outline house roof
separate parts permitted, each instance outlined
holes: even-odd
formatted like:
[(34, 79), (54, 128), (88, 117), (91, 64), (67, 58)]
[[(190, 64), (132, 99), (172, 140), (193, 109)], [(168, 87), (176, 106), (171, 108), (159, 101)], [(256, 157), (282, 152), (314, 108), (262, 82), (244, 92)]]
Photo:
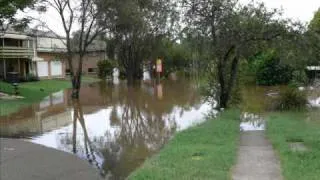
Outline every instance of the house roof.
[(12, 34), (6, 33), (8, 34), (5, 34), (1, 37), (4, 38), (17, 39), (26, 40), (24, 39), (28, 39), (32, 38), (26, 35), (20, 34)]

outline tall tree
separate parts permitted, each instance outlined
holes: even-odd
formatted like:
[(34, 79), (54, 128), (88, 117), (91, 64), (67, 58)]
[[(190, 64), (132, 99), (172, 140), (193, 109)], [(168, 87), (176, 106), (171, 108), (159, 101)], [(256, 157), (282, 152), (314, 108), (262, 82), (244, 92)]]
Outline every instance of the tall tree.
[(314, 16), (309, 25), (309, 29), (312, 31), (316, 32), (316, 33), (320, 34), (320, 8), (315, 12)]
[(178, 15), (175, 10), (176, 6), (176, 3), (169, 0), (164, 0), (160, 1), (154, 0), (101, 0), (104, 5), (100, 7), (104, 13), (104, 17), (110, 19), (106, 22), (110, 23), (110, 33), (113, 38), (116, 39), (117, 45), (117, 51), (119, 63), (125, 70), (129, 84), (132, 84), (135, 79), (139, 78), (142, 69), (141, 67), (142, 61), (148, 58), (152, 58), (152, 48), (163, 36), (170, 36), (173, 31), (175, 23), (174, 23)]
[[(81, 0), (77, 1), (69, 0), (46, 0), (45, 3), (50, 7), (54, 9), (59, 16), (61, 21), (61, 27), (65, 33), (65, 38), (61, 39), (65, 43), (67, 50), (67, 61), (70, 68), (70, 73), (72, 85), (72, 96), (75, 100), (79, 98), (79, 93), (81, 86), (81, 80), (83, 59), (88, 50), (88, 48), (92, 43), (99, 35), (104, 34), (107, 28), (106, 25), (108, 23), (102, 23), (104, 19), (99, 11), (98, 5), (100, 6), (99, 2), (94, 0)], [(73, 59), (76, 55), (78, 58), (75, 64), (73, 63)], [(61, 37), (58, 34), (57, 37)]]
[(239, 61), (253, 54), (264, 46), (266, 42), (275, 38), (282, 34), (285, 29), (285, 23), (276, 18), (280, 13), (276, 10), (270, 11), (262, 4), (257, 4), (251, 3), (245, 6), (241, 5), (235, 0), (183, 0), (184, 7), (187, 9), (185, 17), (190, 27), (200, 35), (206, 37), (210, 42), (210, 54), (215, 70), (218, 87), (216, 87), (218, 95), (218, 106), (221, 108), (226, 108), (230, 99), (232, 91), (237, 80)]
[(317, 65), (320, 65), (320, 26), (320, 7), (316, 13), (315, 13), (313, 18), (310, 22), (307, 33), (306, 32), (307, 39), (310, 44), (310, 50), (312, 55), (311, 58), (312, 59), (310, 63)]

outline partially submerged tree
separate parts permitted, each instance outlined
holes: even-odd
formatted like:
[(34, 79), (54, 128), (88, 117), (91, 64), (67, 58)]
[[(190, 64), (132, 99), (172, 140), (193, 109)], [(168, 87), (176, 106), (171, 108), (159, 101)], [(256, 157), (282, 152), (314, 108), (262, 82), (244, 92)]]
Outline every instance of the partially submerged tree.
[(178, 16), (175, 11), (176, 3), (169, 0), (158, 1), (154, 0), (139, 0), (135, 1), (129, 0), (100, 0), (104, 5), (100, 6), (102, 12), (104, 12), (103, 17), (109, 19), (106, 22), (110, 24), (110, 34), (113, 38), (116, 45), (117, 53), (120, 66), (124, 68), (127, 78), (129, 84), (132, 84), (134, 80), (139, 78), (142, 73), (142, 61), (148, 59), (156, 59), (152, 56), (153, 46), (160, 41), (162, 37), (169, 37), (173, 31), (175, 21)]
[(238, 78), (238, 69), (240, 60), (244, 59), (248, 57), (264, 47), (268, 41), (276, 38), (282, 34), (286, 28), (286, 22), (278, 20), (276, 17), (281, 14), (276, 10), (270, 11), (262, 4), (257, 4), (251, 3), (245, 6), (240, 5), (237, 0), (184, 0), (183, 3), (186, 9), (186, 19), (190, 28), (201, 36), (206, 37), (210, 42), (209, 49), (215, 74), (214, 75), (217, 81), (217, 87), (214, 88), (217, 90), (218, 108), (226, 108), (231, 97), (231, 94)]
[[(78, 100), (81, 84), (82, 66), (84, 57), (88, 50), (88, 48), (97, 37), (105, 32), (107, 28), (105, 23), (103, 23), (104, 18), (101, 15), (102, 13), (98, 11), (99, 1), (91, 0), (81, 0), (77, 1), (69, 0), (46, 0), (45, 3), (50, 7), (54, 9), (59, 16), (61, 22), (61, 26), (65, 33), (65, 38), (61, 39), (65, 43), (67, 50), (66, 56), (68, 64), (70, 68), (70, 73), (72, 85), (72, 97)], [(77, 55), (78, 58), (76, 62), (77, 63), (73, 63), (73, 58)]]

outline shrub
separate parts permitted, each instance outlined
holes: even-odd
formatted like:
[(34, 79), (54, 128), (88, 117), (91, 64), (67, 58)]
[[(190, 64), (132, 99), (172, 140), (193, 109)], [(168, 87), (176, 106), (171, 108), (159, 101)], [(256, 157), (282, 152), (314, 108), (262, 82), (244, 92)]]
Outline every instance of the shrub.
[(27, 74), (26, 81), (31, 82), (35, 81), (39, 81), (39, 78), (34, 74)]
[(97, 63), (98, 71), (98, 77), (102, 79), (104, 79), (108, 76), (111, 76), (113, 71), (114, 66), (115, 67), (113, 63), (109, 60), (102, 60)]
[(274, 85), (285, 84), (289, 83), (292, 78), (292, 68), (287, 65), (282, 64), (280, 63), (280, 59), (276, 57), (271, 57), (273, 58), (268, 59), (258, 68), (256, 76), (257, 76), (257, 84), (261, 85), (265, 85), (269, 86)]
[(287, 84), (291, 81), (293, 69), (288, 65), (281, 63), (280, 57), (277, 55), (276, 51), (272, 50), (268, 50), (268, 51), (260, 53), (253, 57), (248, 59), (249, 64), (248, 68), (244, 68), (245, 74), (245, 75), (250, 76), (255, 76), (255, 80), (258, 85), (267, 85), (267, 86), (283, 84)]
[(308, 83), (308, 79), (306, 74), (305, 71), (299, 71), (297, 70), (293, 72), (292, 75), (291, 85), (294, 85), (296, 87), (303, 86), (307, 84)]
[(287, 90), (281, 93), (280, 92), (280, 96), (278, 100), (277, 107), (278, 110), (285, 110), (300, 109), (304, 109), (306, 106), (308, 102), (307, 100), (306, 93), (301, 91), (299, 91), (295, 88), (291, 88)]
[(31, 74), (28, 74), (24, 77), (20, 77), (19, 80), (19, 82), (32, 82), (39, 81), (39, 77), (34, 74), (30, 73)]

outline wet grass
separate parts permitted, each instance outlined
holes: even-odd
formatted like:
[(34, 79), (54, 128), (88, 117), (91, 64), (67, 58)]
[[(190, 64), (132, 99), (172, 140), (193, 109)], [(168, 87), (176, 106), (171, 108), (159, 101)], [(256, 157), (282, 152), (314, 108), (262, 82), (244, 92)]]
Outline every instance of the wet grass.
[[(308, 121), (307, 112), (284, 112), (282, 113), (275, 113), (270, 115), (269, 119), (267, 123), (267, 132), (268, 136), (272, 143), (275, 149), (278, 153), (280, 157), (282, 169), (283, 174), (286, 180), (320, 180), (320, 159), (319, 161), (320, 153), (320, 124), (316, 122), (312, 121)], [(290, 143), (294, 143), (297, 142), (302, 143), (308, 150), (304, 152), (295, 152), (290, 149)]]
[(229, 110), (224, 112), (216, 119), (209, 119), (204, 123), (186, 130), (177, 134), (164, 148), (160, 153), (149, 159), (145, 162), (143, 166), (133, 173), (129, 178), (130, 180), (157, 179), (208, 179), (224, 180), (231, 179), (231, 168), (235, 162), (239, 135), (239, 118), (240, 112), (236, 110)]
[[(42, 80), (42, 81), (26, 83), (21, 83), (19, 86), (19, 96), (25, 97), (23, 99), (7, 100), (0, 100), (0, 116), (8, 115), (17, 111), (21, 108), (23, 107), (40, 101), (45, 97), (57, 91), (67, 88), (71, 87), (70, 83), (69, 81), (61, 80)], [(13, 94), (14, 92), (12, 85), (4, 82), (0, 82), (0, 91), (9, 94)]]
[[(0, 100), (0, 116), (4, 116), (16, 112), (21, 108), (28, 105), (39, 102), (40, 101), (45, 97), (55, 92), (71, 87), (71, 84), (69, 80), (40, 80), (42, 81), (24, 83), (20, 83), (19, 86), (19, 96), (25, 97), (23, 99), (7, 100)], [(14, 90), (12, 85), (2, 81), (0, 81), (0, 92), (3, 92), (9, 94), (13, 94)], [(86, 84), (87, 83), (97, 82), (98, 80), (97, 78), (84, 76), (82, 82), (82, 83)]]

